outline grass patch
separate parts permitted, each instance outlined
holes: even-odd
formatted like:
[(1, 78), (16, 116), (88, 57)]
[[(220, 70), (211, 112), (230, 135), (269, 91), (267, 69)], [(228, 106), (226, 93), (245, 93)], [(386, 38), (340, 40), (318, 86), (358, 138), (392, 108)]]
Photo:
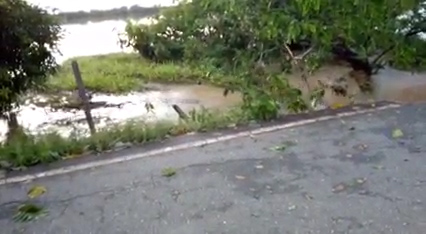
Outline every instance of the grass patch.
[(24, 223), (25, 222), (29, 222), (47, 215), (48, 211), (44, 208), (40, 206), (33, 204), (24, 204), (19, 206), (16, 213), (13, 217), (14, 222), (20, 222)]
[[(148, 82), (171, 83), (195, 83), (200, 81), (215, 85), (221, 85), (229, 78), (219, 72), (207, 67), (197, 66), (193, 66), (181, 63), (154, 63), (142, 58), (138, 54), (116, 53), (112, 53), (114, 54), (79, 57), (73, 59), (78, 62), (80, 69), (86, 88), (92, 91), (99, 92), (120, 93), (138, 90), (142, 89), (144, 83)], [(71, 59), (64, 62), (58, 71), (58, 73), (50, 78), (47, 83), (48, 90), (65, 90), (69, 91), (77, 88), (71, 67)]]
[(42, 163), (48, 163), (59, 160), (78, 156), (87, 153), (99, 153), (118, 148), (124, 144), (138, 144), (162, 140), (174, 136), (180, 135), (191, 132), (201, 132), (216, 129), (225, 128), (233, 124), (240, 124), (247, 123), (248, 119), (246, 119), (240, 109), (235, 109), (229, 112), (219, 113), (204, 109), (200, 111), (193, 111), (189, 116), (189, 120), (177, 124), (170, 122), (146, 123), (131, 121), (121, 125), (117, 125), (106, 129), (99, 130), (95, 135), (84, 138), (79, 138), (75, 137), (65, 138), (56, 133), (52, 133), (37, 135), (24, 135), (16, 136), (9, 142), (0, 146), (0, 161), (5, 162), (4, 165), (10, 165), (8, 169), (31, 166)]

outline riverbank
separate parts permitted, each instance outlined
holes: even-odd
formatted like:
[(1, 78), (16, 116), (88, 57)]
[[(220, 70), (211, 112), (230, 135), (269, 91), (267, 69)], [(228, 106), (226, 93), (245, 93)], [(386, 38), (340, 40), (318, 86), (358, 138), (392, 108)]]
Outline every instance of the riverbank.
[[(93, 92), (114, 93), (124, 93), (132, 91), (140, 91), (144, 89), (144, 85), (151, 82), (160, 83), (189, 84), (202, 83), (219, 86), (223, 86), (226, 82), (230, 81), (231, 77), (224, 75), (220, 71), (212, 69), (208, 67), (192, 66), (182, 63), (167, 63), (159, 64), (153, 63), (142, 58), (137, 54), (129, 53), (112, 53), (114, 54), (79, 57), (75, 59), (78, 63), (83, 77), (86, 88)], [(77, 88), (75, 80), (71, 68), (71, 59), (64, 62), (61, 66), (57, 74), (51, 78), (47, 84), (48, 90), (64, 90), (71, 91)]]
[[(7, 170), (17, 170), (34, 165), (91, 154), (130, 147), (131, 145), (163, 140), (167, 138), (192, 132), (207, 131), (215, 129), (232, 127), (250, 122), (249, 118), (239, 107), (242, 101), (241, 96), (224, 97), (222, 87), (233, 79), (219, 70), (207, 66), (197, 66), (181, 63), (164, 63), (158, 64), (147, 61), (136, 54), (117, 53), (113, 54), (81, 57), (75, 58), (79, 65), (86, 88), (99, 100), (108, 96), (112, 99), (131, 93), (136, 93), (133, 98), (166, 98), (170, 101), (158, 101), (151, 108), (149, 100), (137, 100), (138, 104), (130, 105), (126, 108), (118, 107), (110, 108), (105, 106), (101, 108), (110, 110), (103, 113), (106, 117), (117, 114), (123, 115), (114, 122), (99, 124), (97, 133), (92, 136), (88, 134), (83, 135), (73, 130), (74, 126), (71, 122), (79, 122), (87, 131), (87, 125), (80, 105), (65, 113), (58, 113), (65, 116), (60, 118), (70, 135), (59, 134), (58, 126), (44, 132), (33, 132), (28, 135), (18, 135), (8, 143), (0, 147), (0, 167)], [(386, 96), (363, 94), (354, 80), (347, 80), (349, 97), (338, 96), (330, 90), (325, 90), (324, 106), (334, 108), (359, 103), (368, 103), (385, 100), (398, 102), (416, 93), (408, 102), (422, 101), (426, 100), (426, 95), (418, 91), (426, 86), (425, 82), (419, 84), (421, 76), (416, 77), (403, 73), (398, 73), (398, 79), (392, 76), (392, 71), (386, 71), (381, 79), (388, 87), (378, 86), (386, 91)], [(50, 77), (43, 92), (50, 94), (76, 90), (76, 83), (71, 70), (71, 60), (67, 60), (60, 68), (55, 76)], [(320, 82), (327, 83), (331, 79), (347, 73), (350, 69), (344, 66), (328, 65), (321, 68), (308, 79), (312, 89)], [(24, 117), (31, 123), (38, 119), (50, 119), (64, 107), (57, 106), (52, 111), (53, 103), (48, 101), (43, 108), (28, 105)], [(305, 94), (309, 91), (297, 73), (286, 76), (292, 86), (300, 89)], [(164, 111), (173, 111), (172, 104), (182, 105), (187, 118), (180, 118), (176, 112), (172, 118), (162, 116)], [(405, 80), (406, 86), (391, 86)], [(93, 109), (91, 114), (95, 116), (103, 114)], [(153, 113), (150, 122), (145, 118), (149, 113)], [(41, 114), (49, 110), (53, 115)], [(41, 125), (36, 125), (32, 130), (38, 130)], [(196, 103), (188, 105), (188, 101)], [(75, 117), (79, 112), (79, 118)], [(38, 108), (38, 112), (33, 111)]]

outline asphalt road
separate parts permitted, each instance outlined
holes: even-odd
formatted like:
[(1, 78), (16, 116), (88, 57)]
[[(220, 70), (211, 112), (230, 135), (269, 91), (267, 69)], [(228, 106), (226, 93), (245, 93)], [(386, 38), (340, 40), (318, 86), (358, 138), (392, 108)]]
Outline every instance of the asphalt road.
[[(0, 186), (0, 234), (20, 233), (79, 234), (97, 233), (102, 234), (181, 234), (228, 233), (233, 234), (342, 233), (377, 234), (381, 233), (422, 234), (426, 232), (426, 105), (417, 105), (382, 111), (369, 115), (362, 115), (316, 123), (275, 132), (190, 149), (150, 158), (146, 158), (58, 176), (48, 177), (27, 183)], [(18, 205), (25, 201), (28, 189), (34, 185), (44, 185), (48, 191), (36, 200), (49, 211), (48, 215), (30, 223), (15, 223), (11, 219)], [(161, 171), (168, 166), (176, 169), (176, 175), (169, 177), (162, 176)], [(396, 139), (392, 135), (394, 129), (400, 129), (403, 135)]]

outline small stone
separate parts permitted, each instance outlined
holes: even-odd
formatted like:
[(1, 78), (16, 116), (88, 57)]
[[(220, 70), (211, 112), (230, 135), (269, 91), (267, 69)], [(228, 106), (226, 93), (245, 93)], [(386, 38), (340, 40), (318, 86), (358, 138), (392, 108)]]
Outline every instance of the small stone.
[(258, 169), (263, 169), (265, 167), (262, 165), (256, 165), (255, 168)]
[(366, 182), (366, 179), (364, 178), (360, 178), (355, 181), (359, 184), (362, 184)]
[(340, 184), (339, 184), (333, 187), (333, 192), (335, 193), (339, 193), (345, 190), (346, 190), (346, 185), (342, 183)]
[(356, 145), (352, 148), (357, 149), (363, 151), (367, 149), (369, 147), (365, 144), (360, 144)]
[(291, 211), (296, 209), (296, 205), (292, 205), (288, 207), (288, 210)]
[(256, 213), (251, 213), (251, 216), (254, 217), (260, 217), (260, 214)]
[(246, 177), (238, 175), (236, 175), (235, 178), (239, 180), (244, 180)]
[(178, 190), (174, 190), (172, 194), (175, 195), (180, 195), (180, 192)]
[(354, 157), (350, 154), (347, 154), (346, 156), (347, 158), (351, 158)]

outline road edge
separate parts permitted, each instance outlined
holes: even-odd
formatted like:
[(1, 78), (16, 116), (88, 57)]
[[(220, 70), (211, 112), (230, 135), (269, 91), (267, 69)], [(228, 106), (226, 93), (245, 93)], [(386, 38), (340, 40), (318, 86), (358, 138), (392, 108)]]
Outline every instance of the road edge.
[(0, 186), (3, 185), (30, 181), (41, 178), (65, 174), (110, 165), (150, 157), (161, 155), (167, 153), (193, 148), (217, 143), (227, 141), (238, 138), (267, 133), (304, 125), (336, 119), (375, 112), (378, 111), (390, 109), (395, 109), (402, 106), (398, 104), (393, 103), (369, 109), (349, 111), (335, 114), (336, 115), (328, 115), (299, 120), (282, 124), (278, 123), (270, 126), (260, 127), (253, 129), (224, 135), (191, 142), (177, 144), (172, 146), (155, 149), (147, 152), (137, 153), (120, 157), (105, 159), (101, 159), (94, 161), (72, 165), (51, 169), (45, 171), (9, 177), (0, 179)]

